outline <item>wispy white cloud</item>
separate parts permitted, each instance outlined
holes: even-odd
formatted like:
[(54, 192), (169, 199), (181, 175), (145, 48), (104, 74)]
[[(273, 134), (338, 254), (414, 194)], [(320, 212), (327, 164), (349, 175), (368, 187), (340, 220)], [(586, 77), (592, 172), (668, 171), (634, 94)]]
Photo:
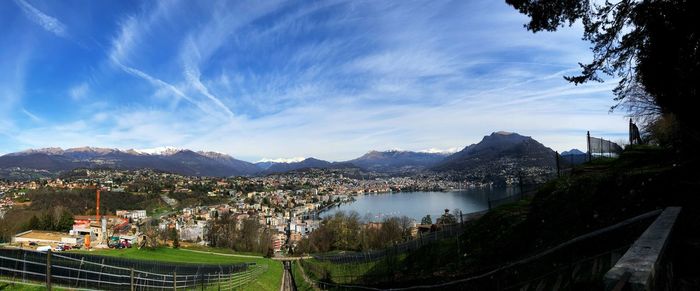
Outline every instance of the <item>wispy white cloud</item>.
[(32, 21), (41, 26), (45, 30), (54, 34), (61, 37), (65, 37), (68, 36), (66, 26), (60, 21), (57, 18), (47, 15), (24, 0), (15, 0), (15, 2), (22, 10), (27, 17)]
[(42, 122), (43, 120), (43, 119), (34, 114), (27, 110), (28, 109), (23, 108), (22, 111), (22, 113), (28, 117), (34, 122)]
[(84, 82), (71, 88), (68, 93), (72, 100), (77, 101), (84, 99), (86, 97), (89, 90), (89, 85)]
[(457, 149), (476, 142), (493, 131), (507, 130), (529, 135), (557, 150), (585, 147), (584, 131), (625, 132), (626, 124), (619, 113), (607, 114), (612, 102), (609, 83), (573, 86), (562, 79), (562, 75), (576, 73), (576, 63), (590, 57), (586, 43), (580, 40), (580, 27), (567, 28), (557, 33), (533, 34), (522, 29), (525, 18), (501, 1), (427, 1), (358, 3), (345, 1), (310, 3), (251, 3), (220, 1), (192, 2), (163, 1), (143, 3), (141, 8), (120, 17), (107, 46), (108, 76), (91, 77), (87, 91), (106, 96), (97, 116), (93, 104), (79, 105), (73, 121), (48, 122), (12, 131), (12, 142), (27, 147), (92, 145), (125, 148), (146, 148), (172, 144), (177, 147), (222, 152), (254, 162), (264, 157), (314, 157), (331, 160), (349, 160), (366, 152), (396, 147), (408, 150), (434, 152)]

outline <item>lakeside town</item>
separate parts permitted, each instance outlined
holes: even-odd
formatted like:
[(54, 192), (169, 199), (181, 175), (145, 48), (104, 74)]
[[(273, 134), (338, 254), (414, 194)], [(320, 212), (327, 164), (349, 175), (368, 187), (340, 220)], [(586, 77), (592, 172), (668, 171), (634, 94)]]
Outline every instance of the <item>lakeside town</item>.
[[(410, 191), (452, 191), (466, 188), (493, 187), (492, 183), (447, 181), (447, 176), (429, 173), (405, 177), (392, 177), (371, 173), (364, 173), (350, 169), (311, 169), (261, 177), (212, 178), (186, 176), (149, 170), (106, 170), (78, 169), (54, 179), (41, 179), (22, 181), (0, 181), (0, 215), (12, 209), (30, 206), (32, 202), (27, 193), (44, 190), (53, 191), (93, 191), (100, 190), (104, 193), (158, 197), (158, 206), (148, 209), (120, 209), (109, 213), (103, 212), (98, 214), (91, 208), (84, 213), (74, 215), (73, 227), (66, 233), (30, 229), (14, 235), (12, 239), (13, 244), (24, 247), (39, 245), (63, 246), (68, 242), (72, 247), (91, 245), (97, 247), (113, 246), (109, 240), (122, 242), (126, 245), (138, 245), (143, 235), (141, 227), (155, 220), (160, 231), (175, 230), (180, 241), (207, 246), (207, 227), (210, 220), (229, 214), (238, 222), (253, 219), (270, 232), (271, 248), (276, 254), (292, 247), (320, 226), (319, 214), (332, 206), (353, 201), (358, 196), (362, 195)], [(183, 203), (185, 199), (179, 200), (173, 197), (197, 197), (194, 203)]]

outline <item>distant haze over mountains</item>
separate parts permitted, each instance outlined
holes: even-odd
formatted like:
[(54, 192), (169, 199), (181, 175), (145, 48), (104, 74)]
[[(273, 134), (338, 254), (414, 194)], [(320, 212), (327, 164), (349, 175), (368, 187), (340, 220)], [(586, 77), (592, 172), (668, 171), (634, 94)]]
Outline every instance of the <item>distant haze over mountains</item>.
[(561, 155), (561, 156), (578, 155), (585, 155), (586, 153), (581, 151), (577, 149), (570, 149), (572, 150), (562, 152)]
[(438, 153), (430, 153), (392, 150), (383, 152), (377, 151), (371, 151), (361, 157), (348, 161), (349, 162), (363, 169), (372, 171), (383, 172), (414, 171), (426, 169), (434, 165), (442, 160), (450, 154)]
[(529, 137), (507, 132), (494, 132), (476, 144), (468, 146), (458, 152), (450, 151), (429, 150), (420, 152), (395, 150), (383, 151), (371, 151), (357, 158), (342, 162), (331, 162), (313, 158), (267, 159), (252, 163), (236, 159), (226, 154), (165, 147), (140, 150), (124, 150), (104, 148), (86, 147), (66, 149), (54, 148), (34, 149), (0, 156), (0, 168), (17, 168), (43, 170), (54, 172), (66, 171), (78, 168), (152, 169), (186, 175), (201, 176), (242, 176), (261, 175), (286, 172), (311, 168), (359, 168), (366, 171), (390, 173), (405, 173), (425, 171), (464, 171), (476, 169), (484, 169), (495, 161), (507, 160), (520, 166), (537, 166), (548, 167), (554, 164), (554, 151), (546, 147)]

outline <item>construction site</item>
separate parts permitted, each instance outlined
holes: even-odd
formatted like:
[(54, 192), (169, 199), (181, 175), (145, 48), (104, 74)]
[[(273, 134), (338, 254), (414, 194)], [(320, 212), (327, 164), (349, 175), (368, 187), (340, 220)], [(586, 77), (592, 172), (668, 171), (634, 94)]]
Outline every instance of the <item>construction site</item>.
[(95, 215), (75, 215), (73, 218), (73, 225), (71, 230), (67, 233), (51, 231), (36, 230), (32, 229), (16, 234), (12, 239), (12, 246), (18, 247), (24, 249), (34, 249), (44, 251), (62, 251), (72, 249), (93, 249), (116, 248), (127, 248), (138, 243), (138, 227), (131, 223), (131, 213), (128, 211), (118, 211), (119, 215), (102, 215), (100, 209), (100, 189), (96, 189), (96, 198)]

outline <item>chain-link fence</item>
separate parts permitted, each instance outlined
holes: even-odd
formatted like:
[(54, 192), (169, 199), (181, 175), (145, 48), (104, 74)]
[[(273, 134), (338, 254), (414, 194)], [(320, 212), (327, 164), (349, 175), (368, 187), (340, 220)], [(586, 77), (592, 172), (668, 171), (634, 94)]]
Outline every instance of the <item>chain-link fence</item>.
[(604, 157), (616, 157), (622, 153), (623, 149), (621, 146), (611, 141), (601, 138), (596, 137), (592, 137), (588, 131), (587, 136), (587, 143), (589, 160), (593, 158)]
[(5, 281), (16, 282), (42, 282), (48, 285), (54, 284), (58, 286), (72, 288), (114, 290), (166, 290), (208, 288), (214, 287), (227, 290), (239, 287), (253, 280), (267, 269), (267, 265), (260, 265), (244, 263), (221, 265), (191, 264), (168, 263), (126, 259), (73, 253), (63, 253), (41, 252), (13, 249), (0, 249), (0, 278)]

